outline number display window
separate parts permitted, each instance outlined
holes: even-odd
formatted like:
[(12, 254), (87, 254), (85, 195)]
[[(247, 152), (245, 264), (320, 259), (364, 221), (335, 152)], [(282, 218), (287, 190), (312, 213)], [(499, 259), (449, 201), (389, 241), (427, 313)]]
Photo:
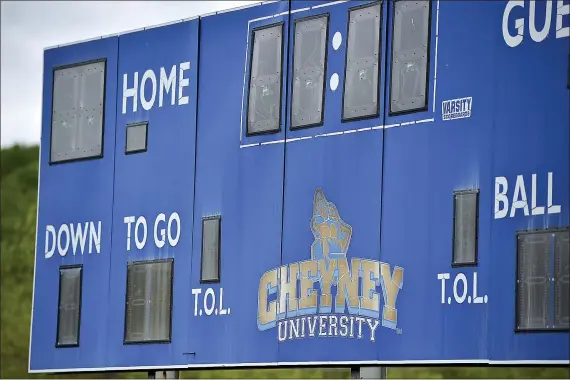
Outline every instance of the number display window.
[(321, 15), (295, 21), (294, 40), (292, 101), (291, 128), (293, 129), (319, 125), (323, 123), (323, 114), (325, 82), (328, 29), (328, 15)]
[(130, 124), (126, 126), (126, 138), (125, 153), (129, 154), (145, 152), (147, 149), (148, 127), (148, 122), (142, 122), (138, 123)]
[(454, 193), (454, 219), (453, 242), (453, 258), (452, 262), (453, 266), (459, 266), (476, 265), (477, 261), (478, 218), (478, 190), (467, 190), (465, 191), (459, 191)]
[(382, 7), (380, 3), (373, 3), (372, 5), (360, 6), (349, 11), (349, 21), (347, 41), (345, 72), (345, 80), (343, 94), (343, 104), (342, 117), (343, 121), (376, 117), (379, 113), (379, 78), (380, 70), (379, 66)]
[(55, 69), (53, 74), (52, 115), (50, 151), (50, 163), (58, 163), (83, 159), (102, 157), (103, 151), (104, 110), (105, 88), (105, 81), (106, 61), (98, 61)]
[(171, 339), (172, 288), (173, 284), (173, 258), (164, 260), (146, 261), (129, 263), (127, 269), (127, 294), (125, 318), (125, 343), (168, 343)]
[(397, 0), (394, 4), (393, 36), (391, 57), (390, 114), (395, 114), (423, 110), (427, 108), (427, 98), (429, 61), (430, 15), (431, 5), (429, 0), (412, 1), (408, 0)]
[(283, 23), (257, 28), (253, 31), (249, 87), (247, 121), (247, 135), (253, 135), (276, 132), (280, 131), (281, 117), (282, 66), (283, 46)]
[(204, 218), (202, 222), (202, 241), (201, 264), (201, 283), (212, 283), (220, 281), (220, 251), (221, 229), (221, 217), (219, 216), (210, 217)]
[(74, 347), (79, 345), (81, 310), (82, 276), (82, 266), (71, 266), (61, 267), (59, 271), (59, 292), (56, 347)]
[(570, 326), (570, 307), (569, 303), (570, 289), (570, 253), (569, 248), (570, 230), (567, 228), (547, 230), (527, 231), (517, 233), (517, 269), (516, 292), (516, 331), (568, 330)]

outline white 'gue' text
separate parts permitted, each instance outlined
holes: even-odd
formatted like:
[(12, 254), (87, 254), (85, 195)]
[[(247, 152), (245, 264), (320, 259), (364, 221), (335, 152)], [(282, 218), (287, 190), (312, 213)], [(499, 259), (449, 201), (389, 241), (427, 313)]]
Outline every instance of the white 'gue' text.
[[(506, 5), (504, 10), (502, 22), (502, 31), (504, 40), (509, 47), (515, 47), (519, 45), (523, 42), (525, 31), (525, 18), (528, 17), (528, 29), (531, 39), (535, 42), (539, 43), (545, 40), (550, 33), (552, 25), (555, 24), (555, 39), (570, 37), (570, 26), (564, 26), (564, 17), (569, 15), (570, 11), (570, 4), (564, 4), (564, 0), (555, 0), (556, 5), (554, 9), (553, 4), (554, 0), (540, 1), (510, 0)], [(545, 20), (536, 19), (536, 7), (545, 7)], [(514, 26), (517, 34), (512, 35), (509, 28)], [(511, 18), (511, 13), (519, 14), (518, 19), (514, 14)]]

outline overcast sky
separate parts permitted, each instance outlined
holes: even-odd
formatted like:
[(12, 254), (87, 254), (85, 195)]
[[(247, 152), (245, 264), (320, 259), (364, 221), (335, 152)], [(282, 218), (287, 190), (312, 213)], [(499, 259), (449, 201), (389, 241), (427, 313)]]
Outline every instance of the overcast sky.
[(8, 146), (16, 143), (39, 144), (40, 132), (43, 50), (46, 47), (153, 25), (229, 8), (236, 7), (256, 1), (66, 1), (1, 1), (1, 71), (1, 103), (0, 107), (1, 123), (1, 146)]

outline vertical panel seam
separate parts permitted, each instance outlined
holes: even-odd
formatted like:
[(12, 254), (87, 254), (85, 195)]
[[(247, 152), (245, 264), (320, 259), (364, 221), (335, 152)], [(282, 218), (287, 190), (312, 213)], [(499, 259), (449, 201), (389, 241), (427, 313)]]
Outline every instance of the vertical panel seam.
[[(196, 222), (195, 218), (196, 214), (196, 190), (197, 168), (197, 152), (198, 146), (197, 142), (198, 138), (198, 119), (199, 109), (198, 105), (199, 99), (199, 79), (200, 75), (199, 70), (200, 65), (201, 35), (201, 17), (197, 19), (198, 24), (197, 29), (197, 49), (195, 69), (196, 74), (195, 111), (194, 134), (194, 164), (192, 202), (192, 221), (190, 250), (189, 271), (189, 281), (192, 286), (193, 263), (195, 250), (194, 244), (196, 231)], [(188, 325), (188, 329), (186, 332), (186, 345), (190, 345), (190, 334), (191, 325)], [(200, 268), (202, 266), (201, 246), (199, 251), (200, 259)], [(218, 241), (221, 247), (221, 234)], [(220, 277), (221, 268), (219, 267), (218, 276)], [(190, 315), (191, 306), (189, 306), (188, 314)], [(201, 270), (198, 274), (199, 278), (201, 278)], [(174, 277), (172, 283), (173, 288), (174, 290)], [(202, 229), (202, 223), (200, 223), (200, 229)], [(218, 262), (220, 261), (220, 257), (218, 255)], [(189, 297), (187, 302), (191, 302)]]
[[(379, 76), (384, 78), (384, 89), (380, 93), (384, 94), (382, 114), (382, 125), (386, 125), (387, 121), (386, 113), (387, 105), (387, 99), (389, 95), (391, 81), (388, 81), (387, 77), (388, 69), (388, 35), (390, 19), (390, 6), (388, 1), (383, 1), (380, 11), (381, 15), (380, 25), (384, 30), (380, 37), (382, 42), (383, 42), (379, 53), (382, 54), (384, 66), (384, 73), (381, 72)], [(379, 235), (378, 233), (379, 246), (378, 259), (382, 262), (382, 235), (383, 213), (384, 189), (384, 170), (386, 129), (382, 128), (381, 133), (380, 174), (380, 200), (379, 223)], [(377, 360), (380, 360), (380, 346), (378, 346), (376, 352)], [(379, 309), (380, 316), (383, 310)], [(386, 8), (386, 13), (384, 10), (384, 3)], [(388, 94), (386, 92), (386, 87), (388, 87)], [(384, 29), (384, 18), (386, 26)], [(382, 16), (385, 13), (383, 18)]]
[[(284, 140), (286, 140), (288, 127), (289, 106), (288, 108), (289, 90), (290, 86), (288, 84), (290, 80), (289, 76), (290, 60), (291, 29), (291, 0), (288, 0), (287, 5), (287, 20), (288, 20), (286, 28), (287, 41), (286, 52), (286, 66), (282, 73), (286, 73), (287, 83), (284, 87), (285, 89), (285, 111), (282, 121), (284, 128)], [(282, 186), (282, 195), (281, 216), (280, 261), (280, 266), (283, 266), (283, 250), (284, 228), (285, 204), (286, 171), (286, 154), (287, 144), (283, 143)], [(280, 343), (277, 341), (277, 355), (276, 362), (279, 363), (280, 355)], [(278, 294), (277, 304), (279, 309), (279, 296)], [(282, 109), (281, 105), (280, 109)]]
[[(118, 131), (118, 122), (117, 118), (118, 108), (118, 102), (117, 100), (120, 89), (119, 82), (120, 74), (119, 70), (120, 44), (120, 37), (117, 37), (115, 64), (116, 73), (115, 90), (114, 124), (113, 145), (112, 158), (113, 156), (112, 185), (111, 208), (110, 235), (108, 269), (107, 308), (111, 307), (111, 285), (113, 272), (112, 267), (113, 236), (115, 211), (115, 188), (117, 152), (116, 139)], [(106, 333), (104, 337), (104, 346), (108, 348), (105, 350), (104, 367), (108, 367), (108, 359), (109, 349), (108, 351), (110, 333), (109, 328), (110, 324), (108, 318), (105, 318), (105, 329)], [(108, 88), (104, 88), (104, 92), (107, 92)], [(105, 120), (103, 120), (103, 125), (107, 124)], [(108, 70), (109, 66), (108, 64), (105, 69)], [(107, 106), (104, 103), (104, 108)], [(103, 150), (103, 157), (105, 153)], [(104, 74), (107, 75), (108, 71)]]

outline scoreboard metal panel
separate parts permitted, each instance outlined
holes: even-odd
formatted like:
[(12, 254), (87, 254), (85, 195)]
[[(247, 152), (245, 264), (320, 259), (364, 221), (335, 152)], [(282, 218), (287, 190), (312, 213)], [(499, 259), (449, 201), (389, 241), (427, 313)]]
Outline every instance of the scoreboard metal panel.
[[(80, 62), (86, 62), (106, 58), (104, 117), (105, 132), (103, 139), (103, 152), (114, 152), (115, 111), (118, 68), (118, 37), (111, 37), (89, 43), (46, 51), (44, 56), (42, 126), (42, 135), (40, 151), (37, 244), (34, 277), (33, 316), (31, 328), (30, 369), (65, 368), (72, 363), (78, 367), (105, 367), (106, 336), (108, 308), (107, 302), (109, 289), (111, 246), (111, 221), (113, 213), (113, 179), (114, 155), (108, 153), (97, 159), (50, 165), (50, 146), (53, 78), (55, 69)], [(76, 348), (56, 348), (56, 331), (58, 311), (59, 265), (83, 264), (83, 284), (94, 284), (84, 287), (82, 298), (83, 302), (82, 319), (90, 319), (89, 328), (85, 323), (80, 330), (79, 347), (89, 343), (91, 355), (78, 355)], [(60, 250), (54, 237), (48, 234), (52, 225), (54, 231), (69, 231), (69, 222), (79, 224), (85, 234), (101, 238), (88, 240), (82, 245), (78, 241), (74, 249), (71, 243), (62, 240)], [(65, 256), (61, 256), (66, 245)]]
[[(126, 267), (128, 262), (172, 258), (173, 262), (172, 313), (187, 316), (191, 301), (187, 292), (192, 248), (190, 234), (193, 228), (194, 173), (196, 130), (197, 69), (199, 20), (191, 21), (126, 34), (119, 37), (119, 72), (123, 74), (121, 94), (125, 93), (124, 88), (139, 90), (131, 97), (124, 96), (117, 106), (117, 125), (125, 126), (135, 122), (148, 121), (147, 151), (139, 154), (125, 155), (125, 127), (116, 129), (116, 142), (114, 176), (113, 225), (114, 254), (110, 258), (111, 266), (110, 287), (118, 296), (109, 296), (109, 308), (116, 311), (108, 315), (106, 366), (123, 367), (143, 359), (151, 366), (163, 363), (184, 364), (184, 357), (178, 353), (186, 348), (189, 324), (182, 318), (172, 318), (172, 340), (167, 344), (124, 344), (125, 315)], [(156, 77), (156, 96), (151, 89), (155, 84), (145, 78), (151, 69)], [(143, 233), (142, 220), (146, 220), (146, 242)], [(130, 237), (125, 241), (125, 227), (130, 228)], [(169, 94), (161, 89), (168, 88), (166, 77), (171, 83)]]
[[(258, 364), (276, 362), (278, 358), (278, 344), (273, 334), (259, 335), (256, 320), (258, 305), (257, 291), (261, 274), (269, 269), (280, 265), (281, 228), (283, 207), (282, 200), (284, 177), (283, 163), (285, 148), (284, 144), (269, 145), (262, 155), (252, 149), (240, 149), (240, 145), (245, 139), (246, 132), (245, 123), (247, 110), (246, 73), (250, 65), (244, 61), (251, 50), (252, 38), (250, 34), (255, 26), (287, 23), (288, 2), (278, 2), (264, 6), (248, 8), (244, 11), (222, 13), (201, 19), (200, 76), (198, 103), (198, 124), (196, 157), (195, 228), (193, 232), (192, 274), (187, 294), (193, 306), (187, 318), (192, 318), (188, 347), (187, 364), (191, 366), (207, 366), (214, 361)], [(221, 235), (220, 282), (202, 284), (200, 275), (202, 243), (202, 218), (221, 215)], [(277, 134), (252, 136), (250, 141), (258, 142), (284, 138), (285, 132), (283, 126)], [(219, 310), (215, 313), (203, 305), (213, 305)], [(228, 66), (229, 56), (234, 63)], [(281, 115), (286, 114), (282, 104)], [(243, 324), (246, 319), (252, 323)]]
[[(568, 85), (570, 6), (567, 1), (477, 1), (418, 1), (278, 1), (45, 50), (38, 214), (29, 372), (50, 372), (280, 366), (471, 364), (568, 364), (568, 236), (570, 197), (570, 92)], [(105, 60), (102, 156), (59, 163), (51, 162), (53, 70), (96, 60)], [(57, 347), (60, 266), (82, 265), (78, 343), (72, 347)], [(461, 265), (452, 261), (465, 231), (457, 228), (465, 207), (454, 201), (456, 194), (476, 193), (476, 206), (469, 215), (474, 227), (474, 259)], [(128, 264), (172, 260), (172, 278), (146, 276), (150, 283), (126, 287)], [(319, 122), (296, 129), (291, 119), (314, 103), (293, 101), (293, 92), (322, 88)], [(544, 233), (547, 264), (534, 261), (537, 257), (521, 235)], [(366, 40), (366, 25), (379, 32), (378, 47), (367, 57), (351, 46)], [(128, 153), (127, 128), (138, 123), (146, 124), (146, 132), (137, 136), (146, 148)], [(264, 133), (248, 133), (251, 120), (277, 117), (279, 129)], [(325, 49), (311, 51), (306, 61), (298, 61), (305, 42), (310, 46), (313, 31), (324, 33)], [(261, 57), (256, 49), (265, 41), (280, 41), (269, 48), (281, 62)], [(323, 63), (298, 72), (294, 65), (315, 60), (324, 51)], [(206, 236), (202, 228), (206, 220), (218, 220), (220, 229)], [(419, 50), (401, 53), (414, 37), (424, 38)], [(415, 83), (415, 97), (401, 98), (398, 90)], [(163, 314), (133, 315), (151, 310), (157, 302), (164, 302)], [(367, 113), (365, 117), (343, 118), (343, 108)], [(320, 31), (304, 21), (321, 17), (326, 27)], [(395, 24), (404, 20), (414, 25), (408, 36)], [(363, 106), (346, 97), (367, 95), (370, 103)], [(147, 337), (137, 343), (127, 340), (127, 331)], [(260, 35), (272, 25), (280, 36)], [(279, 102), (267, 108), (264, 102), (279, 98)], [(167, 319), (160, 336), (155, 327)], [(215, 277), (201, 277), (209, 269)], [(546, 295), (536, 302), (537, 291)]]

